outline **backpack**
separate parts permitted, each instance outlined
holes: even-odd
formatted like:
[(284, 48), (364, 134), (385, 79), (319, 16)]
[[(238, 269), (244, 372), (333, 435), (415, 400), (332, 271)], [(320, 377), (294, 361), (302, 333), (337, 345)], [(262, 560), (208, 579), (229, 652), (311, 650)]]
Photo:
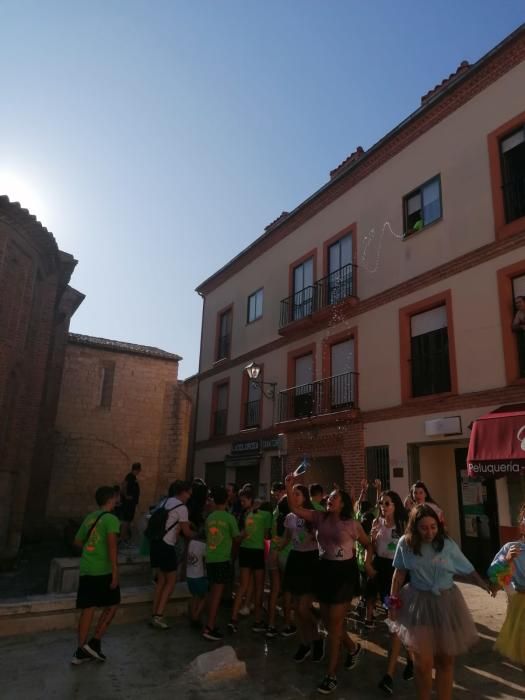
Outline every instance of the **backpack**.
[(182, 503), (170, 509), (166, 509), (165, 505), (168, 499), (166, 498), (164, 502), (152, 513), (148, 521), (144, 534), (151, 541), (149, 542), (161, 541), (170, 530), (177, 525), (178, 520), (168, 527), (166, 527), (168, 515), (171, 511), (183, 505)]

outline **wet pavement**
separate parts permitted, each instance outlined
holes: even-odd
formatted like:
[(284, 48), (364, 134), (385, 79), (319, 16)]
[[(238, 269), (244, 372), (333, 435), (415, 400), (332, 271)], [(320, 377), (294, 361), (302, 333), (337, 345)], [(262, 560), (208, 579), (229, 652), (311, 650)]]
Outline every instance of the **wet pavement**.
[[(223, 700), (278, 698), (284, 700), (321, 698), (314, 690), (324, 673), (325, 663), (315, 664), (308, 660), (298, 666), (291, 660), (298, 643), (296, 638), (266, 640), (250, 631), (250, 619), (243, 621), (238, 635), (227, 636), (224, 643), (232, 645), (247, 667), (247, 678), (240, 680), (204, 685), (186, 671), (189, 665), (198, 655), (217, 648), (220, 644), (207, 642), (180, 617), (169, 631), (152, 630), (146, 623), (113, 626), (103, 646), (108, 659), (104, 664), (93, 661), (78, 667), (72, 667), (69, 662), (75, 646), (73, 631), (41, 633), (35, 635), (0, 639), (0, 699), (5, 700), (155, 700)], [(525, 672), (500, 658), (491, 649), (503, 619), (507, 600), (501, 592), (495, 601), (478, 589), (463, 584), (462, 588), (482, 638), (477, 647), (457, 662), (454, 698), (458, 700), (525, 700)], [(384, 671), (388, 639), (385, 625), (379, 622), (363, 641), (364, 652), (355, 670), (339, 672), (339, 687), (332, 697), (341, 700), (361, 699), (365, 700), (386, 697), (376, 687)], [(401, 680), (402, 667), (400, 663), (395, 681), (395, 698), (415, 698), (415, 684)], [(349, 631), (354, 632), (357, 624), (349, 622)], [(223, 626), (227, 619), (227, 611), (222, 611)]]

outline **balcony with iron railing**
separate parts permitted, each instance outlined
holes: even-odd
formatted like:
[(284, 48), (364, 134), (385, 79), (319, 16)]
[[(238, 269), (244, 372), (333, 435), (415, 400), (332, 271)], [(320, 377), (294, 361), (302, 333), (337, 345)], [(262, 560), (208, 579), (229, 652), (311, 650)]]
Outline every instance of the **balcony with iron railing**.
[(503, 183), (502, 187), (504, 198), (505, 206), (506, 222), (509, 223), (517, 219), (525, 216), (525, 174), (518, 176)]
[(250, 401), (246, 402), (244, 406), (244, 428), (251, 428), (260, 427), (261, 415), (261, 402), (258, 398), (258, 400)]
[(304, 418), (324, 415), (337, 412), (357, 409), (357, 372), (347, 372), (310, 383), (286, 389), (279, 393), (279, 422), (289, 421)]
[(306, 319), (310, 319), (324, 310), (329, 312), (332, 307), (346, 300), (355, 300), (356, 294), (356, 265), (349, 264), (320, 279), (312, 285), (305, 288), (282, 300), (280, 304), (280, 332), (292, 324)]

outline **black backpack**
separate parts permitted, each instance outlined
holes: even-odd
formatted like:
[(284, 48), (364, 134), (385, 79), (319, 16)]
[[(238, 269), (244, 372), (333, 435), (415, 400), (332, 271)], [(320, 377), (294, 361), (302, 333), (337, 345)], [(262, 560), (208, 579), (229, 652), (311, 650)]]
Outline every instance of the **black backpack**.
[(178, 521), (177, 519), (168, 529), (166, 525), (169, 513), (173, 510), (185, 504), (181, 503), (170, 509), (166, 509), (165, 505), (168, 499), (165, 500), (151, 515), (148, 521), (144, 534), (151, 541), (149, 542), (161, 541), (170, 530), (177, 525)]

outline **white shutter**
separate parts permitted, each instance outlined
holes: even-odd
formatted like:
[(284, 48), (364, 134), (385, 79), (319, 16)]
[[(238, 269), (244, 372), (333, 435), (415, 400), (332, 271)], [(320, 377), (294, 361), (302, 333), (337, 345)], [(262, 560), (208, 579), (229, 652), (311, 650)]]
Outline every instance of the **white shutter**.
[(295, 382), (297, 386), (313, 383), (313, 354), (309, 354), (304, 356), (297, 358), (295, 362)]
[(501, 141), (501, 152), (505, 153), (519, 145), (525, 141), (525, 128), (523, 128), (506, 138)]
[(444, 305), (416, 315), (411, 317), (411, 336), (414, 337), (421, 335), (443, 328), (447, 328), (447, 317), (446, 306)]
[(512, 280), (513, 289), (513, 293), (514, 297), (519, 296), (525, 296), (525, 275), (517, 277)]
[(339, 375), (354, 371), (354, 342), (352, 338), (348, 340), (331, 346), (331, 372), (332, 376)]
[(407, 202), (407, 214), (410, 215), (421, 210), (421, 195), (418, 191), (418, 193), (410, 197)]

